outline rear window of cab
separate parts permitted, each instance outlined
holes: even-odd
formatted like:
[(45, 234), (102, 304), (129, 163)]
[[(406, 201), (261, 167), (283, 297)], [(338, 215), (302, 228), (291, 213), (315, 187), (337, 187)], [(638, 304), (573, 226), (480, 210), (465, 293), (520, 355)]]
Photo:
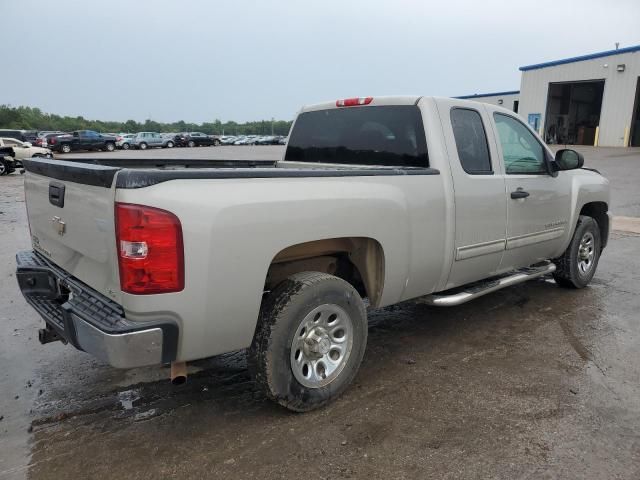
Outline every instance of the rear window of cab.
[(398, 167), (429, 167), (425, 133), (420, 110), (416, 105), (395, 105), (393, 106), (364, 106), (340, 108), (306, 112), (299, 114), (290, 135), (285, 157), (286, 161), (321, 163), (387, 166)]

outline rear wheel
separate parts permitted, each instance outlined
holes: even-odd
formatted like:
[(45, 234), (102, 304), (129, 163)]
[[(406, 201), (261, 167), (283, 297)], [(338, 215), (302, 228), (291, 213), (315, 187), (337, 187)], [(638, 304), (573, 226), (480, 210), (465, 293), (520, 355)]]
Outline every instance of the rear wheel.
[(172, 141), (168, 141), (170, 142), (167, 142), (166, 147), (168, 148), (172, 148), (174, 147), (174, 143)]
[(318, 272), (305, 272), (290, 276), (266, 297), (261, 308), (260, 318), (249, 353), (249, 365), (257, 383), (269, 398), (294, 411), (308, 411), (322, 406), (341, 394), (354, 379), (364, 355), (367, 336), (367, 318), (363, 301), (353, 286), (338, 277)]
[(107, 142), (105, 146), (107, 152), (113, 152), (115, 149), (115, 144), (111, 142)]
[(191, 141), (188, 141), (187, 146), (191, 148), (195, 147), (196, 144), (195, 143), (193, 140), (189, 140)]
[(9, 169), (7, 163), (4, 159), (0, 159), (0, 176), (8, 174)]
[(127, 150), (130, 148), (130, 147), (129, 143), (123, 143), (122, 145), (122, 149)]
[(214, 139), (213, 145), (216, 146), (220, 146), (221, 144), (220, 140), (216, 139), (215, 141)]
[(597, 221), (591, 217), (585, 216), (580, 216), (572, 239), (567, 249), (561, 257), (553, 260), (557, 268), (553, 275), (555, 280), (558, 285), (566, 288), (573, 288), (577, 289), (582, 288), (589, 284), (595, 273), (601, 253), (601, 239), (600, 232)]
[(139, 149), (144, 150), (146, 150), (148, 146), (147, 143), (143, 142), (142, 141), (139, 145)]

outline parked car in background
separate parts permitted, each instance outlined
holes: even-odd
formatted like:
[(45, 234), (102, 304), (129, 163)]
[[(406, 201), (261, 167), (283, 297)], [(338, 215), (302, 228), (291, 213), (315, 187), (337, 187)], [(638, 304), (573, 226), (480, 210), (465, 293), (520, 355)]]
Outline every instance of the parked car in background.
[(276, 136), (262, 136), (264, 137), (259, 137), (256, 142), (257, 145), (278, 145), (280, 137)]
[(0, 129), (0, 137), (9, 138), (14, 138), (23, 141), (30, 141), (36, 137), (37, 132), (32, 130), (12, 129)]
[(115, 150), (116, 146), (116, 137), (104, 135), (91, 130), (78, 130), (69, 134), (53, 136), (48, 139), (48, 145), (52, 150), (64, 153), (68, 153), (72, 151), (87, 150), (105, 150), (111, 152)]
[(236, 136), (223, 136), (219, 138), (222, 145), (231, 145), (236, 141), (238, 137)]
[(247, 145), (250, 140), (251, 142), (251, 139), (249, 137), (245, 136), (240, 136), (234, 141), (233, 145)]
[(132, 142), (136, 135), (137, 134), (118, 134), (116, 137), (116, 147), (122, 149), (127, 150), (131, 148)]
[(162, 147), (165, 148), (172, 148), (177, 145), (176, 144), (175, 137), (176, 133), (161, 133), (162, 141)]
[(15, 171), (16, 168), (15, 159), (14, 160), (15, 155), (13, 147), (0, 147), (0, 176), (9, 174)]
[(47, 148), (37, 147), (28, 142), (23, 142), (14, 138), (0, 137), (0, 147), (12, 147), (15, 154), (15, 161), (20, 162), (24, 159), (35, 157), (49, 158), (53, 158), (53, 154), (51, 150)]
[(48, 137), (53, 134), (60, 135), (66, 134), (65, 132), (61, 131), (40, 131), (36, 137), (35, 142), (33, 142), (33, 145), (44, 148), (48, 147), (47, 141), (47, 137)]
[(159, 132), (140, 132), (136, 134), (131, 145), (135, 148), (142, 150), (149, 148), (158, 148), (163, 146), (164, 139)]
[(220, 145), (220, 139), (216, 137), (205, 134), (201, 132), (189, 132), (181, 134), (181, 143), (185, 146), (189, 147), (204, 146), (209, 146)]

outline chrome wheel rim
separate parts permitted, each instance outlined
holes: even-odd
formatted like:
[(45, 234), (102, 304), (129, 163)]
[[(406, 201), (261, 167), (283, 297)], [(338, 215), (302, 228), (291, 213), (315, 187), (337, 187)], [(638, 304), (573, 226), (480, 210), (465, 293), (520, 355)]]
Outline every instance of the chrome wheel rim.
[(336, 304), (324, 304), (317, 307), (307, 314), (296, 329), (291, 346), (290, 360), (292, 371), (297, 381), (307, 388), (320, 388), (328, 385), (338, 377), (348, 362), (353, 346), (353, 322), (345, 310)]
[(3, 161), (0, 161), (0, 175), (4, 175), (5, 174), (7, 170), (6, 166)]
[(70, 146), (66, 145), (65, 144), (62, 148), (62, 151), (65, 153), (69, 153), (71, 150)]
[(578, 266), (580, 273), (584, 275), (588, 273), (593, 266), (595, 258), (595, 242), (593, 234), (590, 232), (586, 232), (581, 239), (578, 250)]

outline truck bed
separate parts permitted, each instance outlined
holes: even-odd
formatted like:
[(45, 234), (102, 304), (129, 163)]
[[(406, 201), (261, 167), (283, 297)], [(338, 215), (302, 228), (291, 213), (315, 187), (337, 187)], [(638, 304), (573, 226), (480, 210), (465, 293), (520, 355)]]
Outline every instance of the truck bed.
[(116, 180), (116, 188), (125, 189), (141, 188), (176, 179), (266, 178), (287, 177), (321, 177), (419, 175), (436, 175), (440, 172), (434, 168), (363, 166), (323, 166), (316, 164), (302, 165), (293, 163), (264, 160), (219, 160), (145, 159), (77, 159), (53, 160), (39, 159), (24, 160), (24, 168), (29, 172), (64, 181), (109, 188), (113, 185), (114, 176)]

